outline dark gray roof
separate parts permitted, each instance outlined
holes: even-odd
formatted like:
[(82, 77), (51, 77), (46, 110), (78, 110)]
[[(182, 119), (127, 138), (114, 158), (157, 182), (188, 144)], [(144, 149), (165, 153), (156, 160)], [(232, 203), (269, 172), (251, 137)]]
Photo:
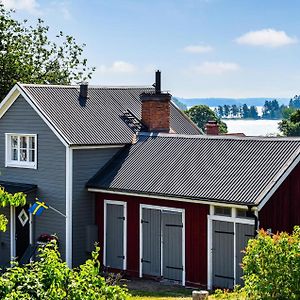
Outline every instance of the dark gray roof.
[(295, 159), (300, 155), (300, 139), (235, 137), (231, 136), (188, 136), (165, 134), (161, 134), (157, 136), (146, 136), (140, 135), (138, 142), (121, 150), (105, 167), (88, 182), (88, 187), (113, 191), (130, 192), (154, 195), (232, 203), (246, 205), (257, 205), (262, 198), (273, 186)]
[(3, 181), (0, 181), (0, 187), (2, 187), (9, 193), (13, 194), (18, 192), (29, 193), (34, 191), (37, 189), (37, 185), (20, 183)]
[[(152, 87), (97, 87), (89, 86), (88, 99), (85, 106), (79, 104), (79, 86), (73, 86), (34, 85), (20, 84), (21, 88), (30, 98), (36, 106), (65, 139), (68, 144), (79, 145), (122, 144), (130, 143), (133, 135), (133, 131), (129, 127), (122, 118), (124, 111), (129, 109), (136, 117), (141, 118), (141, 102), (139, 98), (140, 93), (153, 91)], [(171, 127), (175, 132), (185, 134), (198, 134), (202, 132), (172, 104), (171, 109)]]

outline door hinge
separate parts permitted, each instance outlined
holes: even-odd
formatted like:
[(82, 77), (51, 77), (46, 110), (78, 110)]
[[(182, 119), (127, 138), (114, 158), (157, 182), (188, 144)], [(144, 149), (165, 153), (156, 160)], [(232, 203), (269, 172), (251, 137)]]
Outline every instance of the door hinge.
[(141, 223), (147, 223), (148, 224), (150, 222), (142, 219), (141, 218)]
[(118, 219), (125, 220), (125, 217), (118, 217)]
[(151, 261), (143, 259), (141, 259), (141, 262), (144, 263), (144, 262), (147, 263), (151, 263)]

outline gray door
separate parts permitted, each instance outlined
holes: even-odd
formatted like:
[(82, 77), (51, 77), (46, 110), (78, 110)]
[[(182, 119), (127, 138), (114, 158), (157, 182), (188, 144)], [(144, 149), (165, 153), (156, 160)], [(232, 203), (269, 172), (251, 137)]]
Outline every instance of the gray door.
[(142, 247), (143, 251), (142, 256), (142, 273), (147, 275), (156, 276), (161, 276), (161, 210), (142, 208), (142, 240), (143, 244)]
[(246, 247), (249, 240), (250, 239), (254, 237), (254, 225), (240, 224), (236, 223), (236, 254), (237, 258), (236, 273), (236, 284), (242, 285), (243, 283), (242, 277), (243, 273), (241, 266), (242, 261), (244, 254), (242, 251), (245, 250)]
[(182, 235), (183, 227), (182, 218), (182, 214), (177, 212), (163, 211), (162, 215), (163, 225), (163, 277), (171, 280), (182, 281), (183, 264), (182, 257), (183, 259), (182, 246)]
[(212, 254), (213, 287), (233, 288), (234, 284), (234, 224), (229, 222), (219, 221), (213, 221), (212, 224), (213, 234), (212, 241), (213, 245)]
[(123, 205), (111, 204), (107, 204), (106, 207), (106, 266), (109, 267), (119, 269), (123, 269), (123, 264), (125, 259), (124, 246), (124, 230), (125, 214)]

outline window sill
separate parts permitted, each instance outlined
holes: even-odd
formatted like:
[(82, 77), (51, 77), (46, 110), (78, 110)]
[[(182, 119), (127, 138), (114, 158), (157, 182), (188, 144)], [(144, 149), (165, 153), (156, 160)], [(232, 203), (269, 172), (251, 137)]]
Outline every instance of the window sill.
[(20, 164), (9, 162), (10, 163), (6, 163), (5, 166), (6, 167), (20, 168), (31, 169), (37, 169), (37, 165), (35, 164)]

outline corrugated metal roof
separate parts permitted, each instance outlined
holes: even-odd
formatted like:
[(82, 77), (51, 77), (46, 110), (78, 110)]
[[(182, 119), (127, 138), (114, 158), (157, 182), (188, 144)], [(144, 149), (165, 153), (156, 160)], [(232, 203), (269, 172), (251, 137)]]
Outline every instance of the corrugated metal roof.
[(139, 193), (213, 201), (252, 205), (256, 204), (261, 195), (270, 189), (276, 182), (295, 158), (300, 155), (300, 139), (232, 137), (234, 136), (190, 136), (161, 134), (157, 136), (140, 136), (137, 143), (122, 150), (96, 175), (88, 182), (88, 187), (107, 190)]
[[(141, 102), (139, 98), (140, 93), (153, 91), (152, 87), (97, 87), (89, 86), (88, 94), (88, 98), (84, 106), (79, 104), (79, 86), (32, 85), (24, 84), (20, 84), (21, 87), (43, 114), (50, 122), (64, 137), (69, 144), (80, 145), (117, 144), (123, 144), (130, 143), (134, 132), (127, 125), (122, 118), (124, 112), (128, 109), (139, 118), (141, 118)], [(172, 104), (171, 109), (171, 127), (175, 132), (185, 134), (198, 134), (202, 132)]]

